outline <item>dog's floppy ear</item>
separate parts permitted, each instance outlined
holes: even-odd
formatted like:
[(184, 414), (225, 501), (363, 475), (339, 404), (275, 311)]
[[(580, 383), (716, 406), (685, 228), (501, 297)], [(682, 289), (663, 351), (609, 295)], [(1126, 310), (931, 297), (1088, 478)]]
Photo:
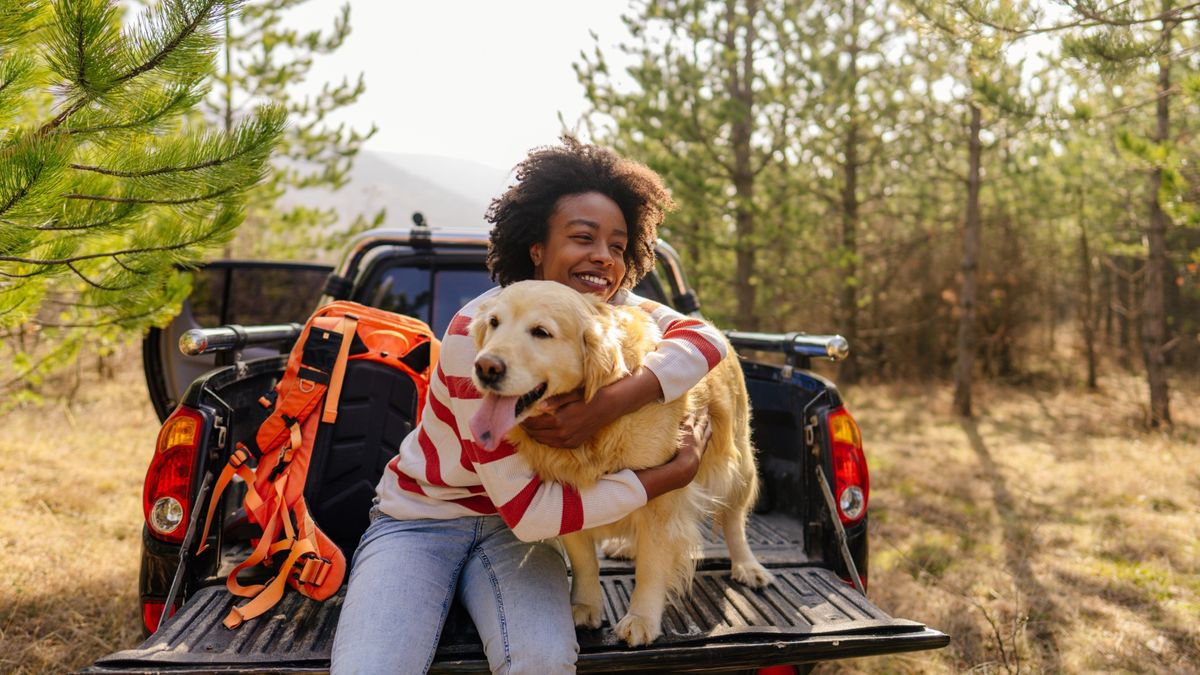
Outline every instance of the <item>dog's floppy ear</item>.
[(479, 305), (473, 318), (468, 327), (468, 333), (473, 339), (477, 351), (481, 349), (489, 328), (488, 319), (494, 301), (490, 299), (483, 302)]
[(600, 388), (620, 378), (627, 372), (620, 341), (620, 329), (607, 306), (599, 305), (582, 333), (584, 401), (590, 401)]

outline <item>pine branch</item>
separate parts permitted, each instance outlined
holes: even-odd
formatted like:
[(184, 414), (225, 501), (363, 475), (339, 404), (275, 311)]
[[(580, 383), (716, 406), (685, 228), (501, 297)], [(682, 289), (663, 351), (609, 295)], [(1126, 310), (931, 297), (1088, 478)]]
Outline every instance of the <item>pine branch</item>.
[(0, 207), (0, 215), (2, 215), (11, 209), (22, 199), (27, 195), (32, 187), (34, 187), (44, 171), (46, 166), (46, 162), (40, 162), (37, 166), (36, 170), (33, 174), (28, 176), (28, 180), (11, 196), (9, 200)]
[[(104, 228), (117, 222), (127, 217), (132, 211), (132, 205), (128, 205), (124, 208), (114, 209), (110, 218), (85, 223), (65, 224), (50, 224), (34, 226), (22, 225), (18, 225), (26, 228), (41, 231), (79, 231)], [(4, 221), (8, 224), (18, 226), (17, 224), (10, 221)], [(53, 221), (56, 223), (61, 223), (61, 221)]]
[(101, 195), (91, 195), (72, 193), (61, 195), (67, 199), (108, 202), (130, 204), (178, 205), (201, 202), (238, 191), (238, 186), (232, 185), (209, 193), (186, 198), (174, 199), (152, 199), (136, 197), (116, 197)]
[[(34, 322), (40, 327), (60, 329), (69, 328), (95, 328), (114, 325), (129, 321), (147, 318), (156, 314), (160, 310), (152, 309), (141, 313), (124, 315), (104, 321), (100, 321), (89, 323), (51, 323), (38, 320)], [(82, 305), (76, 304), (77, 307)]]
[(116, 82), (125, 82), (159, 66), (184, 40), (196, 33), (206, 20), (211, 18), (212, 10), (221, 0), (209, 0), (205, 7), (199, 10), (194, 17), (187, 21), (181, 30), (170, 40), (146, 61), (116, 78)]
[(38, 130), (37, 135), (42, 136), (50, 133), (56, 129), (70, 117), (84, 107), (87, 103), (87, 99), (79, 99), (65, 109), (53, 119)]
[[(1166, 20), (1181, 21), (1199, 18), (1195, 16), (1182, 16), (1185, 12), (1200, 7), (1200, 2), (1190, 4), (1148, 17), (1126, 20), (1106, 18), (1106, 15), (1130, 3), (1131, 0), (1122, 0), (1107, 8), (1094, 12), (1088, 9), (1083, 3), (1068, 1), (1067, 5), (1082, 17), (1077, 20), (1042, 26), (1034, 26), (1022, 28), (1000, 24), (972, 10), (967, 2), (957, 2), (953, 5), (972, 22), (1004, 33), (1016, 39), (1077, 28), (1082, 29), (1102, 27), (1127, 28)], [(938, 26), (945, 28), (944, 23)], [(928, 14), (921, 13), (928, 18)]]
[(71, 168), (110, 176), (126, 178), (141, 178), (174, 173), (187, 173), (228, 163), (245, 156), (257, 149), (252, 145), (228, 156), (216, 158), (195, 164), (179, 167), (170, 166), (140, 171), (124, 171), (102, 167), (77, 164), (70, 164)]
[[(51, 259), (37, 259), (14, 256), (0, 256), (0, 262), (10, 262), (43, 266), (68, 265), (72, 263), (121, 255), (133, 255), (147, 253), (166, 252), (184, 249), (201, 243), (212, 238), (214, 233), (207, 233), (196, 238), (186, 241), (169, 245), (136, 248), (82, 255), (69, 258)], [(31, 275), (19, 275), (0, 272), (0, 275), (9, 276), (33, 276)]]
[(135, 286), (129, 285), (121, 287), (108, 287), (93, 281), (85, 275), (70, 261), (64, 264), (79, 278), (91, 286), (97, 289), (107, 291), (119, 291), (128, 290)]
[(163, 105), (141, 117), (121, 122), (96, 125), (88, 127), (66, 129), (65, 133), (73, 135), (78, 134), (88, 134), (141, 127), (159, 120), (167, 115), (178, 106), (192, 96), (193, 92), (187, 88), (181, 87), (171, 98), (167, 99)]

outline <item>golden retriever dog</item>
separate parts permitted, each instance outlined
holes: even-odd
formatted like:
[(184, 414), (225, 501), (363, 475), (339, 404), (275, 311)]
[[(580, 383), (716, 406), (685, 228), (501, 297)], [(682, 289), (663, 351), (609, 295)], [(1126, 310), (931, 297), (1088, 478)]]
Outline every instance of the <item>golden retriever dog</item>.
[(734, 580), (758, 588), (771, 582), (771, 575), (757, 560), (746, 542), (745, 523), (759, 486), (750, 438), (748, 394), (737, 358), (726, 358), (683, 397), (666, 404), (650, 404), (607, 425), (588, 444), (572, 450), (542, 445), (528, 436), (518, 424), (533, 413), (537, 400), (582, 388), (586, 401), (599, 389), (637, 369), (661, 337), (656, 323), (642, 309), (611, 305), (552, 281), (526, 281), (512, 284), (481, 305), (469, 329), (477, 348), (475, 385), (484, 396), (484, 406), (471, 422), (472, 432), (483, 446), (493, 448), (507, 437), (542, 479), (586, 488), (607, 473), (658, 466), (673, 458), (680, 439), (680, 424), (689, 413), (707, 408), (712, 434), (695, 479), (688, 487), (659, 496), (615, 523), (560, 537), (572, 566), (572, 609), (576, 626), (599, 628), (603, 602), (596, 548), (597, 542), (616, 538), (635, 559), (635, 586), (627, 613), (615, 627), (616, 634), (631, 646), (649, 644), (661, 635), (661, 618), (668, 599), (688, 591), (694, 571), (693, 552), (701, 546), (704, 517), (710, 513), (725, 535)]

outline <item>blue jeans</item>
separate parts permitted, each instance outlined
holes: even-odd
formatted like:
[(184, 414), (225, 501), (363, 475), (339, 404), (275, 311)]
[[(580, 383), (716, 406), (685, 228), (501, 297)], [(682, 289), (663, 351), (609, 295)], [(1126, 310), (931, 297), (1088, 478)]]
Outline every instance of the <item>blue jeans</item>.
[(562, 556), (551, 544), (521, 542), (498, 516), (470, 517), (447, 520), (398, 520), (379, 513), (366, 530), (357, 549), (333, 645), (332, 674), (425, 673), (432, 662), (446, 617), (456, 593), (474, 622), (493, 673), (574, 673), (578, 648), (570, 605), (566, 567)]

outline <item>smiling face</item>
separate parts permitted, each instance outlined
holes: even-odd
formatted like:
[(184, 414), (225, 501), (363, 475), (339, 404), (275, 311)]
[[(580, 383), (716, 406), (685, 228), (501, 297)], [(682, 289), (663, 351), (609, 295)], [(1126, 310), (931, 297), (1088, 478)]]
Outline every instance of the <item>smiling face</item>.
[(621, 209), (611, 198), (596, 192), (563, 196), (548, 220), (546, 241), (535, 244), (528, 251), (535, 266), (534, 279), (556, 281), (582, 293), (598, 295), (606, 300), (612, 297), (620, 287), (626, 272), (624, 257), (629, 238), (627, 224)]

